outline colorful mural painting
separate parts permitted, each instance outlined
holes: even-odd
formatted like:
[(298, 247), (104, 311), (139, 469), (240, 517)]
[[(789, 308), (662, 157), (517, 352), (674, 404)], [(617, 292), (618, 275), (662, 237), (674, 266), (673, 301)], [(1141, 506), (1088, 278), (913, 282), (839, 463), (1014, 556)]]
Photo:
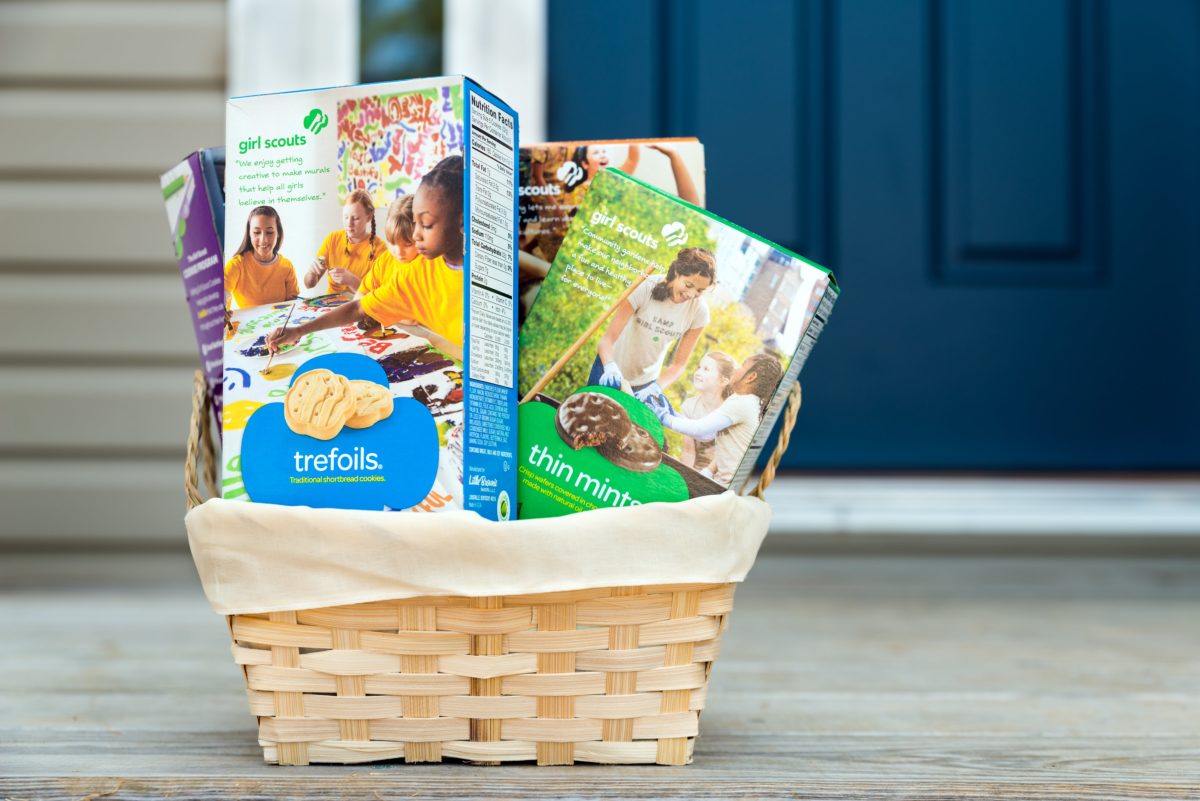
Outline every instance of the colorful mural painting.
[(384, 208), (397, 197), (413, 192), (421, 177), (446, 156), (463, 152), (463, 109), (461, 85), (400, 94), (371, 96), (338, 103), (338, 191), (341, 204), (353, 190), (364, 189), (369, 193), (377, 207)]

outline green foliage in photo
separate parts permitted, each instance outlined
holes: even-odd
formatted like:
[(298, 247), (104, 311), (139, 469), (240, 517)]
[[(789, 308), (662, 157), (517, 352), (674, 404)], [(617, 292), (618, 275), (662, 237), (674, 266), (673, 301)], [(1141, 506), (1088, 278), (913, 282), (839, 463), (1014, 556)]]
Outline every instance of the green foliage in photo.
[[(612, 308), (614, 302), (648, 262), (656, 265), (655, 274), (663, 274), (680, 248), (667, 245), (660, 233), (664, 225), (681, 221), (688, 232), (686, 247), (705, 247), (715, 252), (716, 244), (709, 232), (710, 219), (664, 195), (612, 171), (605, 171), (594, 177), (590, 190), (578, 210), (520, 335), (519, 385), (524, 395), (593, 323)], [(542, 392), (559, 400), (585, 385), (607, 323), (600, 326)], [(592, 217), (599, 212), (617, 217), (619, 222), (658, 241), (655, 249), (604, 224), (592, 224)], [(609, 266), (616, 277), (592, 264)], [(594, 251), (607, 252), (609, 259), (598, 257)], [(618, 268), (617, 260), (627, 265)], [(596, 236), (586, 235), (589, 228)]]

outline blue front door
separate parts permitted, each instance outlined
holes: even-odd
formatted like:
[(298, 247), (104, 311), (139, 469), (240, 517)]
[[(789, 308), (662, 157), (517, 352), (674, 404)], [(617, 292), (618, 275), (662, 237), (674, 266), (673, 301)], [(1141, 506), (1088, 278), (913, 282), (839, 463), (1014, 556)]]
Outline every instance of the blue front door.
[(710, 209), (833, 268), (844, 296), (802, 376), (806, 401), (786, 465), (802, 469), (1169, 470), (1200, 468), (1200, 3), (1191, 0), (847, 0), (843, 2), (609, 0), (549, 3), (549, 127), (555, 140), (697, 134), (706, 145)]

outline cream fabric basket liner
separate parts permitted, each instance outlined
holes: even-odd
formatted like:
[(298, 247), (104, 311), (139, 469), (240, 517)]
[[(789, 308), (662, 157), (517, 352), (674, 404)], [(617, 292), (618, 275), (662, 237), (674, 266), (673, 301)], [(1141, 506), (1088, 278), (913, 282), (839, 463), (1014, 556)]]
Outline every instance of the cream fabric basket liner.
[(495, 523), (468, 512), (426, 514), (320, 509), (209, 499), (185, 516), (190, 546), (206, 595), (216, 612), (226, 615), (305, 609), (432, 595), (476, 597), (527, 594), (600, 587), (739, 582), (746, 577), (768, 528), (771, 508), (761, 500), (728, 492), (677, 503), (656, 503), (617, 509), (601, 509), (557, 518)]

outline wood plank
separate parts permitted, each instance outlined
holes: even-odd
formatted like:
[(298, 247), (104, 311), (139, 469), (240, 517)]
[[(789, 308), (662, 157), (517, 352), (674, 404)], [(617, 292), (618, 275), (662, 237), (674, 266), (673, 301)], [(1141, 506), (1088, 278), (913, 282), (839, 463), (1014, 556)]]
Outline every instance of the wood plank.
[(219, 90), (177, 89), (173, 91), (97, 89), (86, 91), (70, 89), (0, 89), (0, 138), (7, 146), (0, 150), (0, 171), (37, 172), (41, 174), (77, 178), (81, 175), (127, 173), (156, 177), (199, 147), (218, 145), (224, 140), (224, 92)]
[(148, 177), (140, 180), (92, 182), (47, 182), (20, 180), (0, 180), (0, 238), (5, 244), (0, 256), (0, 271), (29, 273), (42, 264), (79, 272), (96, 269), (107, 272), (155, 270), (165, 275), (177, 270), (158, 179)]
[(10, 331), (28, 332), (23, 336), (0, 337), (0, 357), (103, 357), (106, 361), (148, 359), (177, 361), (180, 367), (199, 366), (199, 352), (183, 286), (177, 271), (150, 275), (85, 275), (39, 274), (35, 271), (4, 278), (6, 290), (0, 297), (0, 315)]
[(0, 459), (0, 544), (22, 543), (44, 547), (73, 543), (104, 547), (126, 545), (187, 547), (183, 523), (183, 436), (177, 438), (178, 454), (174, 457), (123, 460), (105, 459)]
[(803, 798), (1039, 798), (1062, 799), (1194, 798), (1199, 781), (1200, 641), (1190, 635), (1200, 611), (1200, 559), (852, 558), (766, 556), (739, 592), (721, 659), (715, 668), (692, 767), (676, 770), (547, 768), (509, 771), (467, 766), (316, 767), (285, 771), (262, 764), (256, 723), (247, 708), (241, 673), (230, 661), (226, 624), (203, 602), (187, 556), (101, 555), (80, 566), (72, 556), (0, 557), (0, 634), (7, 646), (0, 653), (0, 776), (4, 796), (63, 798), (108, 793), (110, 798), (214, 798), (253, 791), (257, 797), (485, 796)]
[(114, 457), (122, 453), (142, 455), (149, 451), (164, 455), (178, 452), (181, 459), (189, 425), (193, 369), (185, 367), (101, 367), (81, 366), (68, 369), (56, 367), (8, 367), (0, 387), (0, 451), (36, 451), (50, 456), (102, 451)]
[(181, 0), (167, 4), (136, 2), (81, 2), (68, 0), (26, 1), (0, 3), (0, 74), (10, 81), (55, 81), (88, 84), (119, 81), (143, 84), (171, 85), (176, 84), (222, 86), (225, 74), (226, 4), (204, 0)]
[[(857, 781), (802, 775), (788, 788), (778, 776), (730, 780), (690, 766), (668, 782), (655, 769), (638, 766), (608, 766), (592, 769), (567, 768), (510, 769), (502, 775), (494, 769), (453, 764), (415, 768), (311, 766), (301, 771), (287, 771), (267, 765), (254, 779), (222, 777), (216, 768), (208, 778), (180, 778), (140, 777), (135, 781), (94, 778), (57, 778), (23, 777), (0, 781), (12, 798), (36, 798), (40, 801), (78, 801), (82, 798), (103, 798), (107, 801), (145, 801), (159, 798), (213, 800), (236, 798), (251, 784), (256, 798), (332, 800), (407, 797), (493, 801), (498, 789), (510, 797), (537, 798), (552, 790), (560, 799), (624, 798), (687, 799), (712, 798), (715, 789), (726, 799), (795, 799), (799, 801), (911, 799), (926, 801), (961, 801), (966, 798), (1005, 801), (1129, 801), (1136, 799), (1195, 801), (1195, 789), (1191, 784), (1145, 782), (1134, 784), (1098, 780), (1082, 784), (1039, 781), (1018, 782), (897, 782), (874, 780)], [(477, 760), (478, 750), (446, 746), (447, 755)], [(221, 758), (236, 758), (241, 754), (232, 749), (196, 760), (206, 766)], [(921, 754), (907, 752), (895, 754), (897, 759), (920, 758)], [(174, 755), (154, 760), (164, 765), (181, 757)], [(696, 759), (713, 759), (697, 746)], [(513, 749), (530, 744), (504, 743), (496, 745)], [(603, 749), (580, 749), (588, 756)], [(402, 747), (391, 747), (397, 756), (403, 753)], [(729, 768), (728, 759), (719, 766)]]

